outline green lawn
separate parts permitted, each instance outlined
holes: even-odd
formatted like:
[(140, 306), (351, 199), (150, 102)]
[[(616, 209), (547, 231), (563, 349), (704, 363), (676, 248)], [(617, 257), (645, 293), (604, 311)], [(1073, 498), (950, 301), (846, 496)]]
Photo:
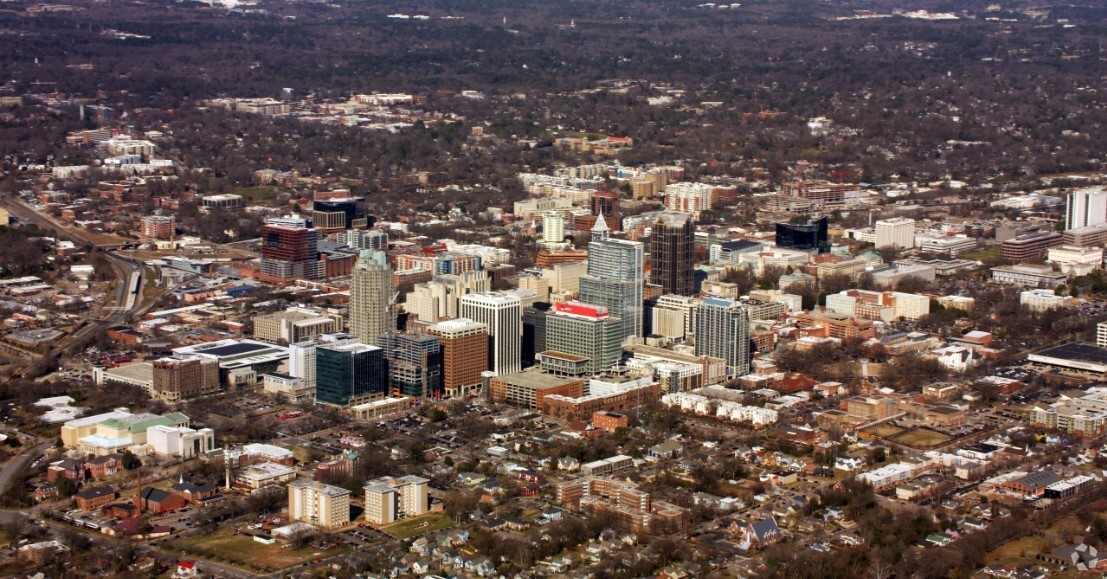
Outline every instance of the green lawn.
[(925, 429), (918, 429), (896, 436), (893, 440), (898, 443), (916, 448), (929, 448), (937, 446), (949, 441), (951, 437), (938, 432)]
[(441, 513), (436, 513), (401, 521), (381, 528), (381, 531), (394, 537), (400, 539), (406, 539), (416, 537), (428, 533), (440, 531), (452, 525), (452, 521), (449, 516)]
[(983, 261), (990, 258), (999, 258), (1001, 249), (998, 245), (984, 247), (975, 251), (966, 253), (959, 256), (961, 258), (970, 260)]
[(898, 427), (885, 423), (877, 424), (864, 429), (863, 432), (868, 433), (880, 438), (890, 438), (904, 432), (903, 428)]
[(338, 548), (323, 552), (317, 551), (310, 546), (299, 549), (284, 548), (281, 541), (268, 545), (255, 541), (251, 536), (234, 534), (233, 529), (221, 529), (213, 534), (190, 537), (171, 542), (166, 546), (180, 549), (189, 554), (219, 562), (246, 566), (254, 569), (269, 570), (277, 570), (297, 565), (323, 557), (330, 557), (346, 549)]
[(259, 186), (257, 187), (240, 188), (232, 191), (233, 194), (240, 195), (251, 200), (265, 200), (271, 197), (274, 191), (269, 187)]

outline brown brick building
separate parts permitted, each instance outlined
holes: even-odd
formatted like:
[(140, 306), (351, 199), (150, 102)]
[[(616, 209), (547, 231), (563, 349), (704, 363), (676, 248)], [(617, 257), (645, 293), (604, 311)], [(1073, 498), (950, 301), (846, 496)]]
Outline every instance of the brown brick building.
[(489, 341), (487, 325), (467, 319), (457, 319), (442, 322), (429, 327), (427, 333), (438, 336), (441, 342), (443, 359), (443, 390), (446, 395), (452, 397), (462, 396), (480, 387), (482, 383), (482, 373), (488, 369), (488, 355)]

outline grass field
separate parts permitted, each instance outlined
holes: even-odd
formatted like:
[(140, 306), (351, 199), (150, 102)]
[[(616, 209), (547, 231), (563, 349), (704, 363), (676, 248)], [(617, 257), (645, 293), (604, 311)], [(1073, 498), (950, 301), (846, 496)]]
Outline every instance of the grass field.
[(452, 521), (448, 515), (437, 513), (400, 521), (379, 529), (385, 533), (399, 539), (404, 539), (416, 537), (424, 534), (439, 531), (452, 525)]
[(978, 250), (960, 255), (959, 257), (963, 259), (982, 261), (991, 258), (996, 258), (1000, 256), (1001, 247), (997, 245), (984, 247)]
[(915, 448), (931, 448), (942, 444), (950, 440), (951, 437), (941, 433), (924, 429), (917, 429), (894, 437), (894, 442)]
[(230, 529), (222, 529), (212, 534), (190, 537), (172, 542), (167, 546), (179, 548), (187, 553), (221, 562), (246, 566), (257, 569), (268, 570), (276, 570), (298, 565), (325, 556), (329, 557), (339, 552), (338, 548), (324, 553), (315, 550), (311, 547), (292, 549), (283, 548), (280, 542), (268, 545), (255, 541), (248, 535), (237, 535)]
[(1015, 567), (1031, 563), (1039, 553), (1043, 551), (1048, 544), (1048, 540), (1042, 536), (1028, 536), (1004, 544), (989, 553), (986, 560), (990, 563), (997, 563), (1011, 567)]
[(259, 186), (257, 187), (252, 187), (235, 189), (232, 193), (253, 200), (263, 200), (267, 199), (273, 194), (273, 190), (268, 187)]
[(885, 423), (880, 423), (864, 429), (863, 431), (879, 438), (890, 438), (905, 432), (905, 429)]

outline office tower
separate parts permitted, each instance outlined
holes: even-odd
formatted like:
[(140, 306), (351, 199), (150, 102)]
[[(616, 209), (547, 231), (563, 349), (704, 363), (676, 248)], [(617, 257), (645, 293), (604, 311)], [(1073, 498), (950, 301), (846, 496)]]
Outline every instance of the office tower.
[(580, 302), (606, 307), (611, 315), (622, 321), (624, 338), (642, 335), (643, 288), (644, 282), (644, 254), (643, 243), (609, 238), (609, 232), (604, 217), (600, 215), (592, 231), (592, 240), (589, 244), (587, 274), (580, 277)]
[(414, 316), (421, 321), (432, 323), (448, 318), (449, 288), (446, 284), (436, 281), (415, 284), (411, 292), (406, 294), (404, 306), (405, 311)]
[(415, 398), (440, 398), (442, 394), (442, 352), (440, 339), (433, 335), (404, 333), (388, 335), (385, 346), (391, 394), (395, 396), (407, 396)]
[(618, 231), (622, 230), (621, 221), (620, 202), (618, 193), (609, 191), (597, 191), (592, 194), (591, 203), (591, 210), (592, 214), (597, 216), (602, 215), (606, 216), (607, 224), (611, 229)]
[(153, 397), (159, 400), (173, 402), (218, 392), (221, 386), (219, 360), (212, 358), (197, 356), (183, 355), (174, 357), (160, 359), (153, 362)]
[(429, 505), (428, 492), (429, 479), (412, 475), (396, 478), (387, 476), (369, 481), (365, 486), (365, 517), (368, 522), (378, 525), (385, 525), (400, 519), (422, 515), (428, 512)]
[(738, 301), (714, 298), (706, 298), (696, 307), (695, 334), (696, 338), (695, 351), (696, 355), (717, 357), (726, 360), (729, 375), (735, 377), (750, 373), (750, 323), (747, 310)]
[(907, 218), (891, 218), (875, 222), (875, 248), (895, 247), (899, 249), (909, 249), (914, 247), (915, 220)]
[(270, 279), (282, 281), (294, 279), (319, 279), (323, 277), (323, 264), (320, 260), (318, 245), (320, 234), (317, 230), (306, 225), (306, 221), (299, 219), (280, 218), (268, 220), (262, 231), (261, 264), (261, 273)]
[(305, 389), (314, 389), (316, 385), (316, 355), (318, 346), (337, 346), (358, 343), (356, 339), (345, 333), (336, 333), (317, 336), (312, 339), (289, 345), (289, 375), (301, 379)]
[(537, 302), (532, 305), (523, 309), (522, 367), (530, 367), (536, 364), (536, 354), (546, 351), (546, 327), (547, 317), (551, 308), (551, 304), (547, 302)]
[(486, 325), (490, 339), (489, 356), (489, 369), (497, 375), (519, 372), (521, 367), (522, 306), (520, 296), (506, 292), (490, 292), (462, 296), (459, 302), (460, 316)]
[(140, 236), (142, 239), (159, 240), (167, 240), (173, 238), (175, 231), (175, 216), (166, 216), (152, 215), (142, 217), (140, 221)]
[(482, 373), (488, 369), (488, 353), (489, 343), (487, 325), (462, 318), (444, 321), (429, 327), (427, 332), (439, 338), (442, 349), (442, 387), (446, 396), (459, 397), (479, 389), (482, 384)]
[(350, 491), (345, 489), (310, 480), (299, 480), (288, 483), (289, 502), (288, 512), (290, 521), (301, 521), (314, 526), (330, 529), (346, 526), (350, 521)]
[(386, 393), (388, 383), (384, 353), (382, 348), (356, 343), (341, 345), (317, 347), (315, 360), (316, 372), (316, 403), (346, 406), (360, 403), (383, 397)]
[(376, 344), (382, 335), (386, 334), (395, 325), (394, 316), (391, 307), (393, 289), (391, 272), (384, 253), (379, 251), (362, 250), (352, 272), (349, 307), (349, 330), (352, 335), (367, 344)]
[(828, 216), (815, 220), (813, 219), (801, 224), (782, 222), (776, 223), (776, 229), (775, 242), (777, 247), (788, 249), (809, 250), (816, 250), (820, 253), (830, 252), (830, 245), (828, 239)]
[(622, 354), (622, 325), (618, 318), (611, 317), (607, 308), (574, 301), (564, 301), (554, 304), (554, 312), (546, 318), (546, 344), (547, 350), (588, 358), (589, 362), (582, 369), (587, 372), (598, 373), (609, 369), (618, 364)]
[(333, 233), (350, 229), (364, 229), (370, 225), (366, 210), (364, 199), (359, 197), (346, 197), (342, 198), (316, 199), (313, 203), (313, 209), (311, 214), (313, 227), (327, 233)]
[(1068, 195), (1066, 217), (1066, 229), (1072, 229), (1107, 223), (1107, 189), (1090, 187), (1073, 190)]
[(695, 294), (693, 271), (694, 265), (694, 223), (690, 215), (666, 212), (659, 215), (651, 227), (650, 242), (651, 266), (650, 279), (652, 283), (661, 287), (664, 294), (690, 296)]
[(564, 225), (565, 219), (563, 211), (548, 211), (543, 214), (543, 234), (542, 241), (548, 243), (563, 243), (565, 235)]

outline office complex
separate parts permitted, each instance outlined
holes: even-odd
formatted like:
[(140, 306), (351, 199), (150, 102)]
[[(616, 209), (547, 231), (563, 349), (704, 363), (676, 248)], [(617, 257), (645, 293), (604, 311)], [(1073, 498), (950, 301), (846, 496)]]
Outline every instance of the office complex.
[(298, 342), (289, 346), (289, 357), (288, 372), (292, 377), (300, 379), (302, 387), (313, 391), (316, 383), (316, 355), (318, 346), (337, 346), (358, 343), (356, 339), (345, 333), (322, 334), (309, 340)]
[(349, 330), (352, 335), (367, 344), (377, 344), (382, 335), (386, 334), (394, 323), (391, 302), (393, 289), (391, 272), (387, 264), (386, 256), (382, 251), (362, 250), (352, 273), (349, 307)]
[(364, 487), (365, 497), (365, 517), (367, 522), (374, 525), (387, 525), (403, 518), (419, 516), (429, 512), (428, 484), (430, 479), (409, 475), (402, 477), (383, 477), (369, 481)]
[(439, 338), (442, 349), (442, 388), (445, 395), (452, 397), (463, 396), (479, 388), (482, 383), (482, 373), (488, 369), (488, 353), (489, 343), (487, 325), (467, 319), (456, 319), (444, 321), (429, 327), (427, 332)]
[(442, 394), (442, 354), (441, 343), (437, 337), (427, 334), (413, 334), (405, 333), (387, 335), (384, 344), (388, 366), (390, 389), (392, 396), (406, 396), (419, 399), (426, 398), (439, 398)]
[(1072, 190), (1067, 197), (1066, 219), (1065, 230), (1087, 227), (1107, 223), (1107, 189), (1094, 187)]
[(459, 301), (460, 316), (484, 324), (487, 328), (489, 339), (489, 369), (497, 375), (521, 371), (522, 308), (520, 296), (509, 292), (490, 292), (465, 295)]
[(750, 322), (746, 308), (739, 302), (731, 300), (712, 298), (706, 298), (696, 306), (695, 333), (696, 340), (695, 349), (696, 355), (717, 357), (726, 360), (728, 372), (731, 376), (740, 376), (748, 373), (750, 369)]
[(694, 222), (689, 214), (666, 212), (660, 214), (652, 226), (650, 236), (650, 249), (651, 261), (650, 282), (661, 287), (664, 294), (688, 296), (694, 295), (695, 289), (693, 272), (694, 266)]
[(288, 483), (289, 502), (288, 511), (290, 520), (303, 522), (326, 529), (333, 529), (348, 525), (350, 521), (350, 491), (337, 487), (310, 480), (301, 480)]
[(153, 362), (153, 397), (159, 400), (172, 402), (218, 392), (221, 386), (218, 360), (200, 356), (185, 355), (160, 359)]
[(828, 228), (829, 218), (825, 217), (809, 220), (805, 223), (794, 223), (780, 222), (776, 223), (776, 229), (775, 242), (777, 247), (788, 249), (809, 250), (814, 250), (820, 253), (830, 252), (830, 245), (828, 239)]
[(295, 343), (309, 340), (318, 335), (334, 333), (342, 330), (343, 322), (342, 317), (336, 314), (308, 308), (295, 307), (279, 312), (257, 316), (253, 319), (254, 327), (254, 337), (260, 340), (277, 343)]
[(536, 362), (536, 355), (546, 350), (546, 336), (547, 318), (552, 305), (547, 302), (537, 302), (523, 309), (522, 361), (523, 368), (533, 366)]
[(642, 336), (643, 317), (644, 253), (642, 243), (610, 238), (608, 229), (601, 215), (592, 231), (592, 240), (589, 244), (587, 274), (580, 277), (580, 302), (606, 307), (611, 315), (622, 320), (624, 338)]
[(875, 244), (876, 248), (894, 247), (900, 249), (909, 249), (914, 246), (915, 226), (915, 220), (907, 218), (891, 218), (875, 222)]
[(546, 347), (550, 351), (570, 354), (588, 359), (587, 363), (582, 364), (581, 370), (590, 373), (598, 373), (618, 365), (622, 352), (621, 345), (623, 337), (621, 321), (610, 316), (607, 308), (573, 301), (564, 301), (554, 304), (554, 312), (546, 318)]
[(367, 402), (385, 395), (388, 382), (384, 352), (381, 348), (357, 343), (341, 345), (317, 346), (315, 351), (316, 403), (345, 406)]
[(318, 230), (307, 226), (305, 220), (293, 219), (270, 219), (263, 228), (260, 267), (261, 273), (265, 278), (276, 281), (286, 281), (294, 279), (319, 279), (323, 277), (324, 271), (323, 264), (320, 260), (318, 245), (320, 234)]

